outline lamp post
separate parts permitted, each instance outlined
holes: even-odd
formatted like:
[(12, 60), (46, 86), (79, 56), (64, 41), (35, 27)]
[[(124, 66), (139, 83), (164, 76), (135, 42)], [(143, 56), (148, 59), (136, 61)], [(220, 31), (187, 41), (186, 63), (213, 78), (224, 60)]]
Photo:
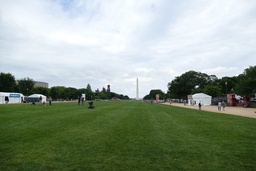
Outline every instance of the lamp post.
[(226, 100), (228, 103), (227, 91), (227, 81), (225, 82), (226, 88)]
[(227, 81), (225, 82), (226, 88), (226, 95), (227, 93)]

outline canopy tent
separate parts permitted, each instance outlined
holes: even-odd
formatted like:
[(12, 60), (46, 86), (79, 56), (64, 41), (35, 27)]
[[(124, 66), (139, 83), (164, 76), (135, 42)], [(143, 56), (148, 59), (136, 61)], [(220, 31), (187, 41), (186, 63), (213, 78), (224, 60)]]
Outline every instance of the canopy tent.
[(11, 92), (13, 93), (5, 92), (0, 92), (0, 103), (22, 103), (24, 99), (24, 95), (20, 93), (15, 93)]
[(40, 95), (42, 98), (42, 102), (46, 102), (46, 96), (41, 94), (33, 94), (29, 96), (28, 97), (28, 101), (31, 102), (39, 102)]
[(189, 105), (195, 104), (198, 105), (200, 101), (202, 105), (211, 105), (211, 101), (212, 97), (206, 94), (202, 93), (198, 93), (193, 95), (188, 95), (188, 101)]

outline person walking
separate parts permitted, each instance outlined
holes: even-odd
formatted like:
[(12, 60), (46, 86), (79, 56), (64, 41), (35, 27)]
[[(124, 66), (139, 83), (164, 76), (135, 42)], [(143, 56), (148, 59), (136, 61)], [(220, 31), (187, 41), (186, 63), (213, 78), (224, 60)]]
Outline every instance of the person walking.
[(218, 105), (218, 111), (221, 111), (221, 102), (219, 100)]
[(221, 103), (221, 105), (224, 112), (225, 110), (226, 105), (224, 101)]
[(84, 105), (84, 97), (82, 97), (82, 105)]
[(199, 110), (201, 110), (201, 100), (198, 105), (199, 106)]
[(39, 99), (39, 104), (42, 105), (42, 96), (40, 96)]

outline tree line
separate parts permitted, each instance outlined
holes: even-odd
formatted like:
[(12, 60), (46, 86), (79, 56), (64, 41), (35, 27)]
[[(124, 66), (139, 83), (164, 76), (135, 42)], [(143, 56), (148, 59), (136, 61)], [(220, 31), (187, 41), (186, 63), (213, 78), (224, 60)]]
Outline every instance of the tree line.
[(231, 94), (235, 94), (239, 95), (243, 97), (255, 97), (256, 89), (256, 66), (251, 66), (245, 69), (244, 72), (237, 76), (230, 77), (226, 76), (219, 79), (216, 75), (208, 75), (204, 73), (194, 71), (190, 71), (186, 72), (179, 76), (176, 76), (172, 81), (167, 84), (168, 90), (166, 94), (161, 90), (151, 90), (149, 94), (144, 97), (144, 99), (155, 99), (155, 94), (160, 94), (161, 99), (171, 98), (178, 99), (187, 99), (187, 95), (198, 93), (204, 93), (209, 95), (213, 97), (217, 97), (222, 95)]
[(28, 96), (32, 94), (42, 94), (55, 100), (60, 99), (66, 100), (75, 99), (79, 98), (82, 94), (86, 94), (86, 100), (101, 99), (111, 99), (114, 97), (121, 99), (129, 99), (128, 95), (119, 94), (112, 92), (107, 92), (104, 88), (102, 92), (93, 92), (91, 88), (90, 84), (87, 84), (86, 88), (77, 89), (72, 87), (59, 86), (55, 86), (50, 88), (42, 87), (35, 87), (35, 82), (30, 78), (24, 78), (17, 81), (15, 81), (15, 77), (10, 73), (5, 73), (1, 72), (0, 75), (0, 92), (14, 92), (21, 93), (26, 96)]

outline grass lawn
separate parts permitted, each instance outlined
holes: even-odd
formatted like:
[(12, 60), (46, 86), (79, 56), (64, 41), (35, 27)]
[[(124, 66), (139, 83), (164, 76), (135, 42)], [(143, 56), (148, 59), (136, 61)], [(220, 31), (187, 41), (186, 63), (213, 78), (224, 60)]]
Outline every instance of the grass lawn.
[(94, 102), (96, 109), (87, 109), (87, 105), (79, 106), (74, 102), (55, 103), (51, 106), (44, 106), (25, 104), (14, 104), (0, 105), (0, 171), (45, 170), (107, 170), (111, 171), (118, 170), (205, 170), (228, 171), (235, 170), (256, 171), (256, 119), (242, 117), (209, 112), (166, 105), (135, 101), (110, 102)]

